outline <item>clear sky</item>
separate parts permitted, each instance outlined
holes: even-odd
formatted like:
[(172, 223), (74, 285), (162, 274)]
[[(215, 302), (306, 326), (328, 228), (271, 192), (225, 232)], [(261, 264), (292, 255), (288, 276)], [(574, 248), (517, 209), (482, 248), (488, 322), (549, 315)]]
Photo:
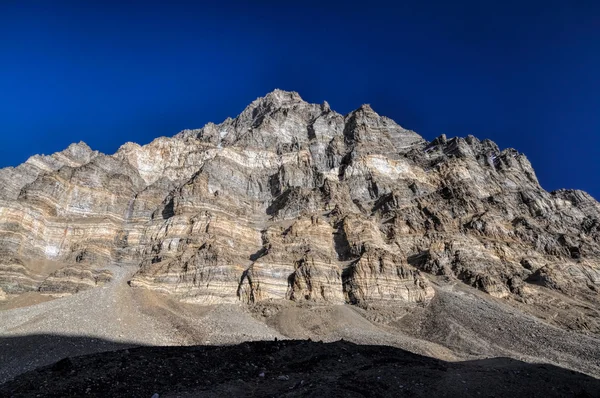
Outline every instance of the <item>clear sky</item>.
[(365, 103), (430, 140), (443, 133), (449, 136), (474, 136), (493, 139), (503, 148), (513, 147), (529, 156), (544, 189), (581, 188), (600, 199), (600, 1), (457, 1), (363, 2), (283, 1), (207, 2), (95, 1), (24, 1), (0, 0), (0, 166), (15, 166), (36, 153), (53, 153), (81, 140), (104, 153), (114, 153), (123, 142), (148, 143), (154, 138), (235, 116), (251, 101), (276, 88), (297, 91), (307, 102), (328, 101), (333, 109), (344, 114)]

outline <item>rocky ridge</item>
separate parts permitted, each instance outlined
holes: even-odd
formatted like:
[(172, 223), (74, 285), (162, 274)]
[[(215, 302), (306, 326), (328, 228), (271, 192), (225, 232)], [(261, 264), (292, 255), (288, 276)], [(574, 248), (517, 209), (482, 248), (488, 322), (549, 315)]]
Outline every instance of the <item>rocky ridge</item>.
[(97, 153), (81, 142), (51, 156), (35, 156), (19, 167), (0, 170), (0, 301), (27, 292), (62, 295), (101, 285), (110, 279), (110, 268), (120, 264), (140, 266), (129, 285), (168, 294), (184, 301), (205, 304), (251, 304), (282, 301), (355, 305), (365, 308), (384, 305), (426, 306), (435, 295), (431, 275), (460, 281), (560, 327), (595, 334), (599, 332), (598, 304), (600, 281), (600, 204), (583, 191), (563, 190), (549, 193), (542, 189), (526, 156), (512, 149), (500, 150), (495, 143), (470, 136), (449, 139), (443, 135), (429, 142), (364, 105), (345, 116), (337, 113), (327, 104), (308, 104), (296, 93), (277, 90), (251, 103), (239, 116), (195, 130), (185, 130), (171, 138), (161, 137), (144, 146), (127, 142), (112, 156)]

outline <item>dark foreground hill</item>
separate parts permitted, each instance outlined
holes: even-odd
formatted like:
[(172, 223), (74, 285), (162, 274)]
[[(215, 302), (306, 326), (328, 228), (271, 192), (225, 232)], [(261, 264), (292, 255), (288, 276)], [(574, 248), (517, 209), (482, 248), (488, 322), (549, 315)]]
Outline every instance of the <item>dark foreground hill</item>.
[(451, 397), (600, 397), (600, 380), (576, 372), (545, 364), (530, 364), (507, 358), (500, 358), (452, 363), (414, 354), (400, 349), (384, 346), (364, 346), (343, 341), (324, 343), (308, 341), (289, 340), (252, 342), (231, 346), (142, 347), (64, 359), (52, 365), (22, 374), (14, 380), (0, 386), (0, 396), (49, 397), (102, 396), (152, 397), (155, 393), (162, 397), (220, 397), (224, 396), (289, 397), (383, 397), (399, 396), (422, 397), (444, 396)]

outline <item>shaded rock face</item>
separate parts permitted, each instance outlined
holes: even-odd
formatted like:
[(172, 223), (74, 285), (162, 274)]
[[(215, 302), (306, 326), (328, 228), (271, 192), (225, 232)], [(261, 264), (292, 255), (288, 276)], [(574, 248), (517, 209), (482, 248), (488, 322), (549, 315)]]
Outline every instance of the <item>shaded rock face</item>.
[[(364, 105), (344, 117), (326, 104), (308, 104), (296, 93), (277, 90), (251, 103), (238, 117), (195, 130), (185, 130), (171, 138), (162, 137), (143, 147), (129, 142), (111, 157), (93, 151), (81, 143), (53, 156), (34, 157), (17, 168), (0, 170), (0, 240), (3, 253), (0, 268), (0, 288), (6, 293), (35, 290), (76, 292), (76, 279), (89, 287), (106, 279), (98, 270), (120, 263), (136, 263), (140, 267), (130, 286), (166, 292), (186, 301), (204, 303), (254, 303), (270, 299), (366, 305), (372, 302), (401, 303), (426, 303), (435, 295), (426, 273), (457, 279), (495, 297), (542, 305), (553, 292), (575, 296), (582, 307), (597, 302), (600, 283), (600, 204), (583, 191), (564, 190), (549, 193), (542, 189), (526, 156), (512, 149), (500, 150), (495, 143), (470, 136), (449, 139), (443, 135), (429, 142)], [(35, 273), (33, 264), (44, 259), (70, 267), (50, 274)], [(585, 330), (600, 331), (594, 314), (583, 311)]]

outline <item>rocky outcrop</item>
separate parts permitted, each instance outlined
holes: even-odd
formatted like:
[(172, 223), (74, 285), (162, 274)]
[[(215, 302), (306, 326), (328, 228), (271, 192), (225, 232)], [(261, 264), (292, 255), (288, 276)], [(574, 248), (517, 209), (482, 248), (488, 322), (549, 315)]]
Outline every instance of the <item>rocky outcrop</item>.
[(315, 215), (309, 216), (301, 216), (288, 227), (277, 226), (266, 229), (262, 235), (263, 245), (254, 257), (256, 258), (243, 275), (238, 294), (243, 301), (250, 303), (266, 299), (288, 299), (296, 301), (322, 301), (334, 303), (343, 303), (341, 269), (337, 262), (337, 256), (332, 239), (333, 229), (325, 219)]
[(347, 301), (353, 304), (359, 304), (372, 301), (405, 302), (411, 303), (428, 302), (434, 295), (434, 291), (423, 276), (403, 259), (380, 249), (376, 249), (363, 253), (360, 258), (347, 269), (345, 279), (345, 289)]
[[(256, 303), (267, 299), (366, 305), (373, 302), (403, 304), (427, 303), (435, 295), (427, 274), (458, 280), (498, 298), (542, 307), (549, 294), (566, 294), (592, 306), (598, 304), (600, 280), (600, 204), (584, 192), (565, 190), (549, 193), (542, 189), (526, 156), (512, 149), (500, 150), (495, 143), (470, 136), (451, 138), (441, 136), (429, 142), (364, 105), (345, 116), (334, 112), (328, 104), (308, 104), (296, 93), (277, 90), (251, 103), (239, 116), (195, 130), (185, 130), (171, 138), (159, 138), (147, 145), (125, 144), (112, 156), (98, 154), (81, 143), (50, 157), (34, 157), (15, 169), (0, 169), (0, 179), (6, 182), (0, 197), (0, 241), (5, 252), (0, 267), (0, 288), (11, 294), (34, 289), (77, 291), (81, 286), (92, 287), (105, 277), (94, 272), (118, 263), (134, 263), (140, 266), (130, 285), (164, 292), (186, 301), (202, 303)], [(31, 271), (30, 263), (42, 260), (59, 261), (65, 268), (41, 279)], [(587, 329), (600, 331), (597, 319), (589, 318)]]
[(42, 278), (30, 271), (20, 259), (8, 257), (6, 258), (2, 258), (0, 265), (0, 285), (4, 293), (17, 294), (36, 290), (41, 282)]
[(107, 270), (97, 270), (74, 266), (62, 268), (54, 272), (44, 279), (38, 290), (42, 293), (49, 294), (73, 294), (85, 290), (100, 286), (108, 282), (112, 279), (112, 273)]
[(39, 292), (54, 295), (67, 295), (98, 286), (110, 281), (112, 277), (111, 270), (97, 270), (92, 266), (81, 264), (75, 264), (68, 266), (48, 260), (42, 260), (26, 263), (17, 258), (3, 257), (0, 261), (0, 282), (2, 299), (6, 299), (8, 295), (16, 295), (29, 292)]

